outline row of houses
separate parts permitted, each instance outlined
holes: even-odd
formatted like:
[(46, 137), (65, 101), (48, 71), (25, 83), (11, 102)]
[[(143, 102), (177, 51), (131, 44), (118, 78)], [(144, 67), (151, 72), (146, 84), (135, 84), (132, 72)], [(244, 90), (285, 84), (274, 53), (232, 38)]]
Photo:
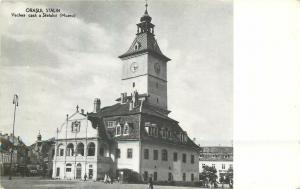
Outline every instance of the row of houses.
[[(46, 140), (42, 140), (40, 132), (37, 136), (36, 142), (29, 146), (26, 146), (20, 137), (20, 136), (16, 137), (11, 134), (6, 134), (0, 133), (0, 175), (3, 176), (11, 174), (20, 176), (37, 175), (52, 176), (52, 163), (55, 144), (54, 138)], [(10, 167), (12, 168), (10, 173)]]
[[(43, 141), (40, 132), (37, 136), (36, 142), (29, 146), (26, 146), (19, 137), (15, 137), (15, 149), (12, 155), (12, 163), (13, 175), (28, 175), (32, 176), (36, 175), (50, 177), (57, 179), (83, 179), (87, 174), (87, 179), (94, 180), (101, 179), (106, 174), (116, 177), (124, 177), (124, 174), (130, 174), (136, 173), (134, 178), (129, 178), (125, 175), (125, 179), (148, 180), (151, 176), (154, 181), (198, 181), (198, 174), (202, 172), (205, 166), (215, 167), (219, 178), (225, 175), (229, 168), (233, 168), (233, 148), (221, 146), (207, 146), (199, 147), (198, 153), (194, 154), (190, 154), (184, 149), (176, 147), (163, 149), (163, 147), (152, 148), (153, 146), (144, 145), (142, 153), (140, 153), (130, 145), (126, 145), (121, 146), (114, 151), (109, 148), (108, 144), (100, 144), (91, 138), (98, 138), (97, 130), (88, 125), (80, 125), (78, 118), (83, 122), (89, 123), (86, 115), (77, 111), (69, 119), (71, 133), (75, 129), (78, 136), (71, 141), (72, 136), (66, 139), (64, 135), (59, 138), (51, 138)], [(2, 176), (9, 174), (11, 158), (12, 135), (4, 134), (0, 133), (1, 148), (0, 149), (0, 172)], [(193, 167), (198, 164), (199, 171), (188, 172), (188, 167)], [(140, 160), (145, 164), (139, 171), (138, 166)], [(178, 173), (179, 166), (182, 166), (181, 173)], [(72, 121), (77, 120), (76, 127)], [(123, 163), (127, 161), (136, 163)], [(67, 148), (64, 148), (64, 144), (67, 144)], [(119, 162), (123, 162), (122, 164), (116, 165)], [(79, 134), (81, 129), (83, 134)], [(102, 161), (97, 163), (98, 159)], [(64, 170), (63, 165), (66, 165)], [(113, 166), (116, 166), (114, 171)]]

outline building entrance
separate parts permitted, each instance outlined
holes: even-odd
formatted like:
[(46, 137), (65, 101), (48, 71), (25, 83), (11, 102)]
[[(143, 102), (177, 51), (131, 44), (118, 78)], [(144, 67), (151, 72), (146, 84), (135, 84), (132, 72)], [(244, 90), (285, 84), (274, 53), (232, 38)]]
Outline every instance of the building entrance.
[(82, 168), (80, 162), (78, 165), (77, 163), (76, 174), (76, 179), (81, 179)]

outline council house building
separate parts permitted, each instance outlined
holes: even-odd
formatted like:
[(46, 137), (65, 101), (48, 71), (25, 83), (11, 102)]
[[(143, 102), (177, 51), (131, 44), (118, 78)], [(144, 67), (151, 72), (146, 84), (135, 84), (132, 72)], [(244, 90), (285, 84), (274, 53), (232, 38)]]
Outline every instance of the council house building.
[(90, 113), (79, 112), (78, 106), (75, 113), (67, 117), (64, 123), (58, 130), (56, 141), (56, 153), (53, 164), (53, 178), (68, 179), (84, 179), (85, 175), (89, 179), (103, 179), (105, 174), (115, 177), (122, 177), (126, 169), (136, 173), (142, 181), (147, 181), (151, 176), (154, 181), (184, 181), (189, 182), (198, 181), (199, 169), (199, 148), (188, 136), (176, 120), (169, 117), (167, 87), (167, 64), (170, 59), (162, 53), (155, 38), (152, 20), (148, 13), (146, 4), (146, 9), (137, 26), (137, 32), (135, 38), (127, 51), (118, 57), (122, 60), (121, 94), (113, 105), (101, 108), (101, 102), (99, 98), (94, 99), (94, 110)]

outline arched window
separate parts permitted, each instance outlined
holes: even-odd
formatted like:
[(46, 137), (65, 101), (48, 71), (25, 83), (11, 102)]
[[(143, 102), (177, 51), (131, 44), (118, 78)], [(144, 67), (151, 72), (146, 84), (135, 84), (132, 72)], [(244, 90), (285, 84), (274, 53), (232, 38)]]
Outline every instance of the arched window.
[(70, 142), (67, 146), (66, 152), (66, 156), (73, 156), (74, 154), (74, 145), (71, 143)]
[(95, 144), (92, 142), (88, 144), (87, 153), (88, 153), (87, 156), (94, 156), (95, 154)]
[(162, 152), (162, 161), (168, 161), (168, 153), (166, 149), (163, 149)]
[(77, 150), (76, 151), (77, 155), (82, 156), (84, 156), (84, 147), (83, 143), (79, 143), (77, 146)]
[(59, 144), (57, 148), (56, 156), (64, 156), (64, 148), (63, 144)]

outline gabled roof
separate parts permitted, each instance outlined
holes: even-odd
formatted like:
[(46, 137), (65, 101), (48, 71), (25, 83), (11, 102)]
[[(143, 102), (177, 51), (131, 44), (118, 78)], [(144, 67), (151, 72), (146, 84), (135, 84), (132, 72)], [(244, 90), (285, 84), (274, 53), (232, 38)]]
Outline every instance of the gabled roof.
[[(137, 34), (137, 35), (127, 52), (119, 56), (119, 58), (124, 58), (128, 56), (129, 56), (146, 52), (152, 53), (166, 60), (167, 61), (171, 60), (171, 59), (165, 56), (161, 51), (153, 34), (152, 34), (148, 32), (144, 32), (146, 33), (141, 33)], [(136, 50), (136, 44), (138, 44), (138, 48)]]

